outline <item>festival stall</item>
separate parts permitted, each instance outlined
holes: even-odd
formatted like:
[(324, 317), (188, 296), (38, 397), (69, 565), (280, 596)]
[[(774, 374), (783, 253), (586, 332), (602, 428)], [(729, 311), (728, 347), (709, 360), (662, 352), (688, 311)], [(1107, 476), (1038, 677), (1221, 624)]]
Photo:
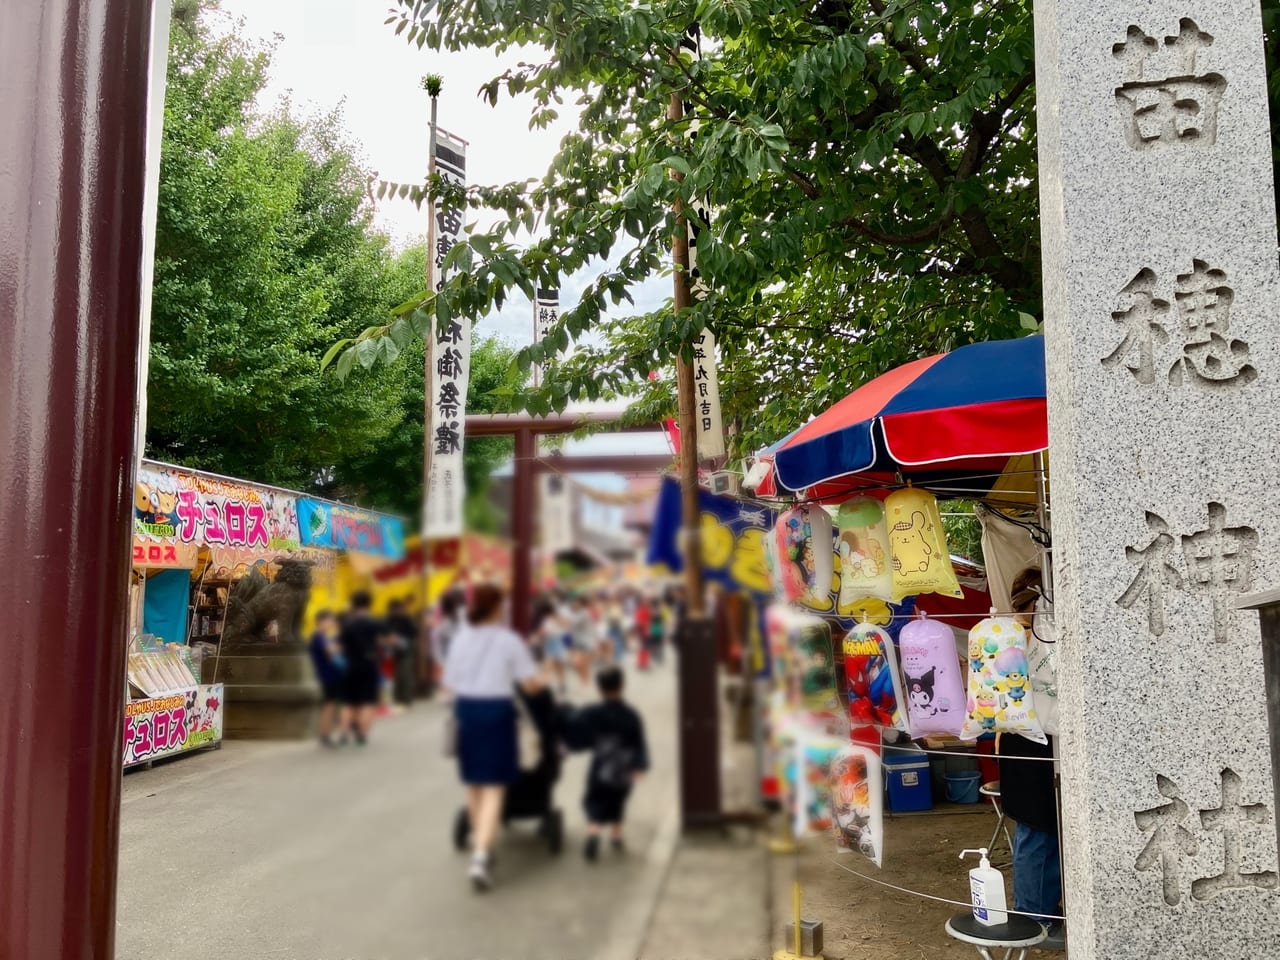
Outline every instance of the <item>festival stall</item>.
[[(993, 733), (1004, 729), (1044, 742), (1037, 708), (1043, 695), (1027, 657), (1028, 636), (1009, 610), (1008, 580), (1027, 560), (1046, 568), (1044, 451), (1047, 445), (1042, 339), (975, 344), (910, 363), (868, 383), (764, 452), (749, 474), (749, 487), (780, 511), (767, 540), (774, 590), (782, 605), (768, 617), (776, 686), (767, 720), (772, 758), (796, 834), (835, 831), (839, 849), (860, 851), (879, 866), (883, 854), (883, 813), (921, 809), (931, 805), (930, 771), (951, 781), (952, 759), (989, 744)], [(1011, 529), (1022, 553), (1016, 561), (1004, 546), (992, 551), (1004, 561), (995, 580), (985, 584), (950, 553), (938, 499), (978, 501), (988, 543)], [(838, 716), (815, 706), (815, 666), (830, 658), (844, 711)], [(977, 800), (975, 771), (972, 798), (956, 789), (950, 799)]]
[(302, 617), (315, 576), (324, 576), (346, 552), (379, 549), (388, 562), (403, 555), (403, 537), (399, 519), (305, 498), (294, 492), (144, 460), (135, 485), (126, 712), (123, 751), (126, 767), (218, 743), (222, 740), (227, 687), (222, 683), (227, 651), (256, 644), (273, 651), (298, 648), (302, 635)]

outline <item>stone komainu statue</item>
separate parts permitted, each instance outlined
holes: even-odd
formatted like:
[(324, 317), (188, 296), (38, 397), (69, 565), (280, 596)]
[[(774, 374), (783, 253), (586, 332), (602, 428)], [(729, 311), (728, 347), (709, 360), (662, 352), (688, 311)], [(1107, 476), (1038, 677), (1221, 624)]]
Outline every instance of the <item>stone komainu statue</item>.
[[(274, 581), (270, 581), (256, 568), (236, 583), (229, 597), (222, 640), (224, 653), (237, 648), (259, 645), (290, 646), (301, 644), (302, 618), (309, 599), (312, 582), (310, 564), (305, 561), (287, 559), (278, 561), (278, 570)], [(276, 625), (273, 637), (272, 622)]]

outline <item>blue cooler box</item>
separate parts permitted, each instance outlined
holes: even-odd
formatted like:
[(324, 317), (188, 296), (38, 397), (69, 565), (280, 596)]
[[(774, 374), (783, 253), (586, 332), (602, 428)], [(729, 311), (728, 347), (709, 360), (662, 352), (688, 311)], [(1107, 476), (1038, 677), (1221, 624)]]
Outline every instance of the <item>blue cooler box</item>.
[(916, 751), (886, 751), (883, 761), (888, 787), (888, 805), (891, 812), (914, 812), (932, 809), (933, 805), (929, 757), (923, 753)]

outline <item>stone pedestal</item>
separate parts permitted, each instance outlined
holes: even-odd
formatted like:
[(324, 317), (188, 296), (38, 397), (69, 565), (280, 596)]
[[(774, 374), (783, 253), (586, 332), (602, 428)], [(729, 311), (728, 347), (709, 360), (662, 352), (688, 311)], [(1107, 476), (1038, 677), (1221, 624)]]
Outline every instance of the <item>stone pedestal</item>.
[(231, 739), (305, 739), (314, 736), (322, 695), (305, 648), (291, 648), (267, 653), (239, 653), (221, 656), (218, 662), (216, 681), (224, 684), (224, 737)]
[(1280, 949), (1280, 911), (1262, 648), (1257, 614), (1234, 609), (1242, 595), (1280, 584), (1280, 414), (1280, 281), (1259, 0), (1036, 0), (1035, 13), (1050, 440), (1068, 933), (1073, 960), (1266, 956)]

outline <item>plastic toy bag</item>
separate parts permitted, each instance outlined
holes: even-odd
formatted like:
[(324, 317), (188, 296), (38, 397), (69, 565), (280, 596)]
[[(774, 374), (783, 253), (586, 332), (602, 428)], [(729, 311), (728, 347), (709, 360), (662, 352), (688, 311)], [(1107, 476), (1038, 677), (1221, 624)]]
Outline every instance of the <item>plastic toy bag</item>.
[(882, 865), (883, 847), (883, 785), (880, 756), (875, 748), (858, 745), (846, 745), (832, 758), (830, 770), (832, 816), (834, 821), (838, 853), (861, 853), (878, 867)]
[(1042, 598), (1037, 605), (1027, 649), (1034, 706), (1042, 729), (1047, 736), (1055, 736), (1059, 734), (1058, 713), (1057, 665), (1055, 634), (1050, 605)]
[(843, 613), (858, 600), (874, 597), (889, 601), (893, 595), (893, 584), (885, 509), (881, 501), (865, 496), (851, 499), (840, 506), (837, 516), (838, 539), (837, 549), (841, 559), (841, 582), (839, 596), (839, 609)]
[(791, 508), (780, 515), (775, 527), (776, 549), (784, 600), (823, 606), (828, 606), (834, 573), (833, 528), (830, 515), (817, 504)]
[(963, 594), (954, 571), (935, 497), (923, 490), (908, 488), (891, 493), (885, 501), (891, 560), (894, 602), (900, 602), (904, 597), (928, 593), (935, 593), (962, 599)]
[(800, 702), (805, 709), (813, 713), (832, 715), (840, 713), (831, 630), (826, 622), (816, 617), (801, 617), (793, 635), (794, 656), (797, 668), (800, 698)]
[(966, 715), (965, 673), (960, 667), (953, 631), (940, 621), (919, 617), (904, 625), (899, 636), (899, 654), (903, 674), (904, 696), (910, 727), (916, 737), (932, 734), (960, 735)]
[(833, 829), (831, 767), (836, 756), (848, 746), (846, 741), (817, 732), (805, 731), (798, 736), (796, 742), (796, 787), (795, 834), (797, 838), (831, 833)]
[(969, 633), (969, 680), (966, 718), (961, 735), (962, 739), (975, 739), (982, 734), (1003, 731), (1015, 733), (1041, 743), (1047, 742), (1035, 710), (1029, 671), (1025, 630), (1016, 620), (1004, 617), (991, 617), (979, 622)]
[(897, 673), (896, 653), (892, 639), (881, 628), (869, 623), (861, 623), (852, 628), (843, 640), (844, 665), (847, 681), (850, 724), (855, 729), (868, 726), (909, 731), (907, 719), (903, 711), (902, 687)]
[(795, 709), (834, 717), (841, 715), (830, 626), (823, 619), (774, 604), (766, 612), (766, 625), (774, 675), (786, 694), (786, 700)]

